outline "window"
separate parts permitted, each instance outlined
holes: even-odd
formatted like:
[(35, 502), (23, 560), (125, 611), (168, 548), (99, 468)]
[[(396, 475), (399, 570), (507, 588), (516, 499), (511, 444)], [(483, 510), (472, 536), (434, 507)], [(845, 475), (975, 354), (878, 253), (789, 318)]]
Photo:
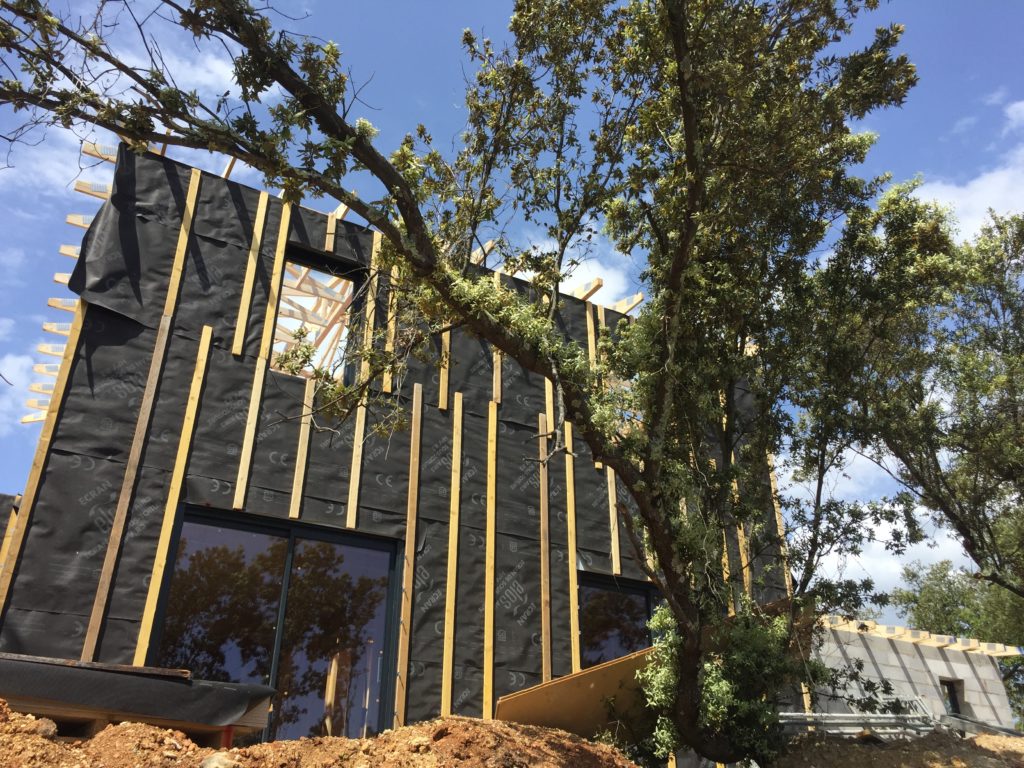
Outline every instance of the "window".
[(357, 290), (357, 272), (333, 274), (295, 261), (287, 261), (278, 309), (273, 348), (272, 367), (290, 373), (297, 374), (317, 368), (329, 369), (339, 378), (342, 374), (350, 327), (350, 309)]
[(166, 598), (162, 634), (155, 662), (162, 667), (187, 668), (199, 679), (267, 684), (277, 689), (265, 737), (271, 740), (323, 735), (359, 737), (378, 732), (383, 726), (381, 681), (389, 678), (380, 668), (390, 662), (386, 653), (389, 578), (393, 565), (392, 549), (358, 545), (302, 528), (290, 530), (185, 516)]
[(961, 715), (961, 706), (963, 681), (959, 680), (940, 680), (940, 684), (944, 703), (947, 714), (952, 715)]
[(650, 646), (651, 639), (647, 624), (652, 614), (654, 602), (652, 589), (645, 584), (589, 576), (582, 576), (579, 588), (581, 651), (581, 666), (585, 668), (621, 657)]

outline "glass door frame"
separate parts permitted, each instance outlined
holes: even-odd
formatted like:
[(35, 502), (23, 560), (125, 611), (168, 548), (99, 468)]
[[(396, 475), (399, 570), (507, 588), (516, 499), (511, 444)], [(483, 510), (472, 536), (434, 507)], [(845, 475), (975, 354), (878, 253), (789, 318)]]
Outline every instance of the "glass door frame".
[[(378, 720), (379, 732), (394, 726), (398, 630), (400, 620), (401, 560), (398, 556), (398, 540), (342, 529), (312, 524), (298, 520), (266, 517), (240, 512), (182, 504), (176, 517), (167, 562), (173, 567), (165, 567), (154, 623), (155, 631), (147, 653), (147, 665), (155, 663), (154, 656), (161, 643), (171, 582), (184, 522), (192, 522), (288, 539), (268, 685), (276, 690), (288, 597), (296, 540), (300, 539), (324, 542), (380, 551), (388, 554), (387, 587), (385, 594), (385, 620), (382, 664), (378, 670), (381, 682), (379, 695)], [(268, 711), (268, 724), (260, 741), (266, 741), (269, 735), (270, 715)]]

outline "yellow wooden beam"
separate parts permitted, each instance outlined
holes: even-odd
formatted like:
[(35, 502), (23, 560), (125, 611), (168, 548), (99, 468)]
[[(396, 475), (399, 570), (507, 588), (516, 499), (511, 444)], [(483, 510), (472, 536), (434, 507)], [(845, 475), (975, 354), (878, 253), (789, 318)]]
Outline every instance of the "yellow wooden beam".
[(84, 229), (88, 229), (95, 217), (91, 215), (79, 214), (70, 214), (66, 216), (65, 222), (69, 225)]
[(117, 148), (109, 145), (103, 145), (93, 142), (84, 142), (82, 146), (82, 154), (111, 163), (115, 163), (117, 156)]
[(79, 259), (81, 250), (80, 247), (66, 244), (62, 244), (59, 248), (59, 253), (60, 255), (74, 259)]
[(618, 511), (616, 475), (611, 467), (605, 467), (607, 486), (607, 493), (609, 501), (609, 526), (611, 545), (611, 562), (613, 575), (621, 575), (621, 567), (620, 542), (618, 522)]
[(602, 288), (604, 284), (602, 278), (598, 277), (586, 284), (578, 287), (571, 291), (569, 295), (585, 301), (591, 298), (596, 292)]
[(239, 464), (233, 496), (232, 508), (238, 510), (244, 509), (253, 450), (255, 442), (256, 431), (268, 363), (263, 357), (256, 359), (256, 364), (243, 436), (243, 441), (240, 453)]
[(165, 315), (173, 315), (177, 301), (186, 259), (188, 244), (191, 234), (191, 226), (201, 182), (202, 172), (198, 169), (192, 169), (181, 223), (177, 240), (163, 313)]
[(451, 349), (451, 330), (446, 330), (441, 333), (441, 355), (439, 375), (439, 386), (438, 409), (444, 410), (448, 409), (449, 392), (449, 376)]
[(550, 524), (548, 468), (548, 429), (546, 417), (543, 413), (538, 415), (539, 504), (540, 529), (539, 533), (540, 559), (541, 612), (541, 669), (542, 683), (552, 679), (550, 568)]
[(238, 356), (242, 354), (252, 298), (252, 293), (259, 261), (259, 251), (261, 246), (269, 197), (268, 192), (262, 191), (259, 196), (252, 237), (247, 257), (247, 263), (232, 344), (232, 354)]
[(452, 714), (452, 685), (454, 666), (454, 649), (456, 606), (457, 569), (461, 497), (462, 432), (463, 428), (462, 405), (462, 392), (456, 392), (453, 397), (452, 416), (453, 431), (452, 436), (452, 464), (450, 492), (450, 511), (449, 516), (445, 611), (443, 641), (441, 703), (441, 716), (448, 716)]
[(314, 406), (315, 381), (312, 377), (306, 379), (303, 396), (303, 406), (300, 421), (300, 432), (296, 455), (296, 460), (289, 509), (289, 519), (299, 519), (301, 513), (310, 437), (311, 424)]
[(483, 719), (488, 720), (494, 716), (494, 642), (495, 628), (494, 623), (496, 535), (496, 467), (497, 459), (498, 403), (490, 401), (488, 411), (487, 474), (486, 499), (485, 573), (483, 685)]
[(395, 727), (405, 726), (414, 582), (418, 508), (423, 397), (421, 383), (416, 383), (413, 387), (408, 493), (403, 566), (402, 571), (403, 575), (398, 643), (398, 658), (395, 699)]
[(572, 671), (577, 673), (581, 668), (578, 583), (577, 564), (576, 507), (573, 444), (573, 427), (571, 422), (566, 421), (563, 426), (566, 449), (565, 460), (567, 532), (567, 558), (569, 573), (569, 593), (570, 605), (569, 610)]
[(103, 200), (109, 200), (112, 190), (111, 185), (107, 184), (90, 182), (82, 180), (77, 180), (74, 184), (74, 191)]
[(609, 307), (611, 309), (622, 314), (627, 314), (637, 307), (644, 299), (644, 294), (641, 292), (620, 300)]
[(190, 452), (195, 422), (204, 381), (212, 337), (212, 326), (204, 326), (202, 333), (189, 392), (174, 465), (168, 488), (168, 497), (164, 512), (138, 638), (133, 661), (134, 666), (144, 666), (148, 654), (159, 596), (163, 584), (165, 569), (171, 557), (170, 548), (171, 539), (178, 511), (180, 497)]
[(57, 298), (49, 298), (47, 301), (47, 306), (65, 311), (74, 312), (77, 310), (79, 303), (79, 299)]

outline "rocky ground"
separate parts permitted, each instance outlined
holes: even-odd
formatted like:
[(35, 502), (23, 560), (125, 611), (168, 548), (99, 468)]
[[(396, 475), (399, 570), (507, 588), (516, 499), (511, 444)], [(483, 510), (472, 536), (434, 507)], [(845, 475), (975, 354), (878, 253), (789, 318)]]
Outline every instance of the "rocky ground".
[[(88, 741), (60, 738), (52, 721), (12, 712), (0, 699), (0, 768), (335, 768), (440, 768), (450, 766), (485, 768), (637, 768), (615, 750), (557, 730), (463, 718), (449, 718), (401, 728), (367, 740), (324, 738), (281, 742), (219, 752), (197, 746), (180, 732), (134, 723), (112, 724)], [(938, 733), (916, 741), (881, 744), (805, 740), (776, 768), (1024, 768), (1024, 738), (983, 736), (968, 741)]]

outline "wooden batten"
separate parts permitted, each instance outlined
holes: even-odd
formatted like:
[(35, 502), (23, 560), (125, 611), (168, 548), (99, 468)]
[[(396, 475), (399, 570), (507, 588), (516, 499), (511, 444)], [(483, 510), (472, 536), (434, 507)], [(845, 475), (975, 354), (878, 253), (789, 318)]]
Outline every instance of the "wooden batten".
[(264, 358), (257, 359), (240, 454), (239, 467), (236, 479), (232, 505), (232, 509), (239, 510), (244, 509), (253, 450), (255, 442), (256, 430), (268, 364)]
[(163, 313), (165, 315), (173, 315), (177, 303), (189, 240), (191, 235), (191, 226), (201, 182), (202, 172), (197, 169), (191, 169), (190, 180), (178, 235)]
[(423, 401), (422, 384), (416, 383), (413, 387), (409, 468), (409, 482), (407, 496), (407, 509), (402, 577), (402, 588), (398, 639), (395, 702), (395, 727), (405, 726), (412, 615), (419, 490), (419, 480)]
[(233, 171), (237, 161), (237, 158), (233, 156), (229, 156), (229, 158), (224, 170), (221, 175), (223, 179), (229, 179)]
[(457, 569), (461, 497), (462, 401), (462, 392), (456, 392), (453, 397), (452, 416), (453, 429), (452, 440), (452, 467), (450, 493), (449, 535), (447, 557), (445, 610), (443, 643), (441, 705), (441, 716), (452, 715), (452, 683), (454, 671), (454, 650), (457, 583)]
[(380, 232), (374, 231), (370, 259), (370, 273), (365, 308), (362, 347), (365, 353), (360, 364), (360, 380), (362, 384), (370, 381), (370, 364), (367, 356), (372, 348), (375, 326), (378, 285), (378, 267), (380, 251), (382, 243), (382, 236)]
[(243, 353), (244, 343), (248, 320), (251, 306), (253, 289), (258, 268), (259, 256), (269, 198), (268, 192), (262, 191), (259, 196), (252, 238), (248, 252), (246, 269), (232, 343), (232, 354), (238, 356)]
[(288, 236), (290, 230), (291, 204), (285, 203), (282, 210), (282, 216), (276, 244), (272, 273), (268, 289), (268, 300), (259, 353), (259, 357), (267, 361), (271, 359), (274, 331), (276, 326), (277, 310), (281, 293)]
[(572, 672), (580, 671), (581, 663), (578, 584), (577, 561), (575, 480), (573, 446), (573, 427), (571, 422), (566, 421), (563, 426), (566, 449), (565, 459), (567, 544), (567, 562), (568, 566), (570, 609), (569, 607)]
[(446, 410), (448, 407), (449, 393), (449, 378), (451, 347), (451, 330), (446, 330), (441, 333), (441, 357), (439, 375), (439, 385), (438, 410)]
[(194, 371), (190, 387), (174, 465), (168, 489), (168, 499), (165, 507), (137, 643), (133, 662), (134, 666), (144, 666), (148, 654), (159, 597), (170, 552), (171, 539), (177, 516), (180, 498), (189, 456), (197, 412), (205, 377), (212, 337), (212, 326), (204, 326), (201, 337)]
[[(13, 540), (13, 535), (16, 525), (17, 513), (12, 506), (9, 512), (2, 540), (0, 540), (0, 567), (6, 562), (8, 551)], [(0, 510), (1, 515), (3, 510)]]
[(57, 371), (54, 392), (51, 397), (26, 483), (21, 506), (13, 529), (5, 539), (6, 557), (0, 564), (0, 616), (6, 607), (14, 571), (21, 552), (28, 529), (57, 419), (63, 400), (82, 327), (85, 308), (84, 302), (79, 302), (77, 307), (62, 361)]
[[(385, 351), (389, 360), (393, 357), (397, 335), (397, 303), (399, 272), (397, 264), (391, 269), (388, 287), (387, 320), (387, 326), (385, 342)], [(390, 393), (393, 389), (393, 373), (390, 362), (382, 377), (382, 388), (384, 392)]]
[(357, 516), (361, 478), (362, 461), (367, 415), (367, 399), (364, 394), (357, 406), (355, 417), (351, 466), (346, 508), (346, 527), (353, 529), (357, 526)]
[(618, 522), (616, 474), (611, 467), (605, 467), (607, 486), (607, 493), (609, 501), (609, 527), (611, 547), (611, 559), (613, 575), (621, 575), (621, 567), (620, 542)]
[(488, 720), (494, 716), (494, 642), (496, 531), (497, 434), (498, 428), (498, 403), (490, 401), (488, 411), (487, 472), (486, 501), (485, 571), (483, 688), (483, 719)]
[(299, 519), (301, 512), (309, 447), (311, 425), (314, 407), (315, 380), (311, 377), (305, 380), (302, 411), (300, 419), (300, 431), (298, 445), (296, 451), (296, 460), (289, 509), (289, 519)]
[(546, 422), (552, 431), (556, 422), (555, 423), (554, 389), (554, 385), (551, 379), (545, 378), (545, 412)]
[(551, 607), (550, 582), (550, 518), (548, 468), (548, 429), (546, 416), (539, 413), (538, 418), (539, 501), (539, 530), (541, 603), (541, 655), (542, 683), (552, 679)]
[(152, 354), (120, 491), (118, 496), (99, 579), (80, 657), (80, 661), (94, 661), (100, 634), (105, 617), (118, 560), (137, 481), (139, 466), (151, 420), (156, 393), (163, 370), (170, 333), (172, 316), (164, 314), (160, 321)]
[[(503, 357), (502, 352), (495, 347), (492, 347), (492, 366), (493, 370), (492, 379), (492, 400), (500, 405), (503, 385), (502, 382), (502, 369)], [(501, 273), (493, 272), (493, 279), (496, 290), (501, 290)]]

